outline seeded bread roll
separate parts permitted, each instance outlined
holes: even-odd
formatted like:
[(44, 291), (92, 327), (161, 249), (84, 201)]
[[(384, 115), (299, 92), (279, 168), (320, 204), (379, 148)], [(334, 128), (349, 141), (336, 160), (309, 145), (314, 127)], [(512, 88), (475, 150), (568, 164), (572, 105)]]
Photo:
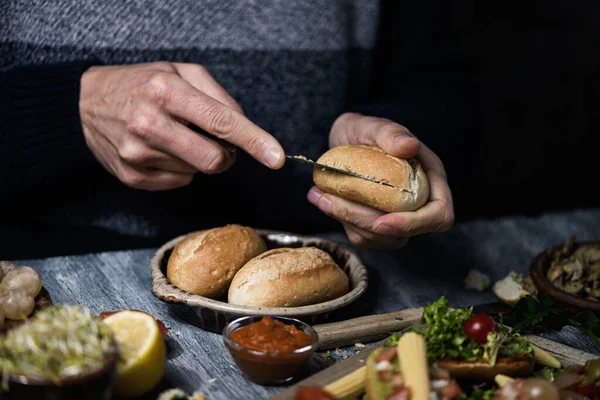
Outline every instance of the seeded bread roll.
[(174, 249), (169, 259), (167, 267), (167, 277), (172, 284), (187, 292), (211, 298), (218, 298), (226, 293), (234, 276), (248, 261), (266, 250), (265, 242), (255, 230), (238, 225), (228, 225), (223, 227), (202, 231), (191, 235), (179, 243)]
[(268, 251), (252, 259), (237, 273), (232, 282), (229, 291), (229, 303), (238, 305), (272, 307), (295, 307), (319, 303), (337, 298), (347, 293), (349, 289), (349, 278), (334, 261), (328, 253), (314, 247), (303, 248), (281, 248)]
[(429, 195), (429, 181), (419, 162), (413, 159), (401, 159), (388, 154), (376, 146), (358, 145), (341, 145), (331, 149), (321, 156), (316, 162), (357, 173), (375, 179), (393, 186), (386, 185), (316, 167), (313, 172), (313, 179), (317, 187), (325, 192), (387, 212), (415, 211), (427, 202)]

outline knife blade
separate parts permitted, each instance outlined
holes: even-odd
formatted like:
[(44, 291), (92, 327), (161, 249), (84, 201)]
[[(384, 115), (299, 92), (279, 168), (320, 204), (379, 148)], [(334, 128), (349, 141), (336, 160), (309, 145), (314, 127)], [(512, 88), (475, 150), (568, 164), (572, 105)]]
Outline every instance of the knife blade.
[(348, 175), (380, 184), (394, 188), (399, 189), (392, 185), (386, 182), (370, 177), (366, 176), (350, 171), (339, 168), (334, 167), (313, 161), (303, 156), (294, 156), (286, 155), (286, 158), (294, 161), (310, 165), (343, 174)]

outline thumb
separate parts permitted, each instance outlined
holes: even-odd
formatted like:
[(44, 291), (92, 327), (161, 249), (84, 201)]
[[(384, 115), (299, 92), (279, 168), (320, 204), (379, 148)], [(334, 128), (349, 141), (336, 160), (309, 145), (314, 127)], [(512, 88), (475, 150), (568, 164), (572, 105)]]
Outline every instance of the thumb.
[(333, 124), (330, 135), (330, 148), (344, 144), (356, 144), (375, 145), (379, 147), (387, 153), (402, 158), (407, 158), (415, 156), (419, 151), (421, 144), (419, 140), (405, 127), (388, 119), (366, 116), (355, 113), (347, 113), (341, 115)]

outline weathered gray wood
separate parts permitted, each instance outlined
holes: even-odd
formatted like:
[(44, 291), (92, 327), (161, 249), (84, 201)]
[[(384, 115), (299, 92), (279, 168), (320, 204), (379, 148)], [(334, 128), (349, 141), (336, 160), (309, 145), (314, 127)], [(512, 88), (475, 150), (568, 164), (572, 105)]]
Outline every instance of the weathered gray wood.
[[(456, 307), (490, 302), (496, 300), (490, 291), (482, 293), (465, 290), (462, 282), (471, 267), (489, 274), (493, 281), (502, 278), (511, 270), (526, 273), (532, 258), (546, 247), (563, 241), (571, 234), (582, 240), (600, 239), (600, 209), (547, 215), (538, 218), (512, 218), (459, 224), (446, 233), (423, 235), (412, 239), (405, 249), (395, 252), (360, 252), (361, 256), (369, 269), (369, 287), (365, 295), (342, 313), (332, 316), (331, 321), (352, 318), (377, 313), (386, 313), (421, 306), (443, 295)], [(200, 390), (210, 399), (262, 399), (279, 392), (282, 387), (263, 387), (249, 383), (240, 373), (227, 353), (220, 335), (203, 331), (182, 321), (170, 313), (166, 305), (152, 296), (149, 263), (154, 249), (141, 250), (19, 261), (31, 265), (40, 271), (54, 301), (87, 305), (95, 312), (114, 309), (135, 308), (147, 311), (164, 321), (169, 328), (170, 358), (165, 379), (187, 391)], [(591, 341), (576, 331), (566, 328), (549, 336), (579, 349), (600, 354)], [(327, 361), (318, 354), (311, 359), (306, 374), (325, 368)], [(352, 355), (355, 350), (351, 347), (333, 356), (336, 360)], [(342, 233), (322, 236), (347, 243)]]
[(319, 350), (327, 350), (344, 346), (353, 345), (359, 342), (373, 342), (388, 337), (390, 332), (399, 331), (413, 325), (419, 321), (423, 313), (423, 308), (412, 308), (393, 313), (378, 314), (350, 319), (343, 321), (326, 324), (322, 324), (314, 326), (319, 336)]

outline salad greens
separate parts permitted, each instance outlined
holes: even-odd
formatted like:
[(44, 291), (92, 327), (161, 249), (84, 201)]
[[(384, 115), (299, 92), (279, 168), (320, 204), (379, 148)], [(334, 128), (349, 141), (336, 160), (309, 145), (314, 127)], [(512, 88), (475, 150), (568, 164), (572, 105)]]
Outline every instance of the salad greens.
[(561, 369), (557, 369), (549, 367), (544, 367), (539, 370), (534, 372), (535, 377), (539, 377), (547, 380), (551, 382), (552, 382), (566, 370), (562, 368)]
[(462, 324), (472, 316), (472, 308), (449, 310), (449, 305), (446, 299), (442, 296), (441, 298), (427, 306), (424, 311), (421, 321), (425, 326), (416, 327), (414, 330), (421, 334), (425, 337), (427, 344), (428, 357), (432, 359), (453, 358), (471, 361), (476, 359), (480, 356), (482, 349), (475, 341), (468, 339), (463, 330)]
[(549, 295), (544, 292), (539, 292), (535, 298), (531, 295), (521, 298), (508, 314), (502, 316), (502, 323), (512, 327), (518, 332), (533, 332), (537, 330), (559, 330), (566, 325), (570, 325), (588, 335), (600, 349), (600, 320), (597, 315), (592, 312), (576, 310), (555, 304)]
[(464, 392), (462, 392), (458, 400), (492, 400), (495, 396), (499, 386), (493, 385), (491, 388), (485, 389), (475, 386), (469, 395)]
[[(450, 358), (471, 361), (480, 358), (487, 359), (493, 366), (498, 356), (511, 356), (532, 354), (532, 347), (528, 340), (515, 333), (511, 328), (500, 325), (498, 331), (487, 334), (487, 343), (481, 345), (466, 336), (463, 330), (463, 323), (473, 315), (472, 308), (467, 308), (450, 310), (449, 304), (445, 298), (441, 298), (425, 307), (421, 321), (422, 325), (411, 329), (425, 337), (427, 344), (428, 358), (433, 359)], [(385, 346), (396, 346), (400, 334), (395, 333), (385, 342)]]

